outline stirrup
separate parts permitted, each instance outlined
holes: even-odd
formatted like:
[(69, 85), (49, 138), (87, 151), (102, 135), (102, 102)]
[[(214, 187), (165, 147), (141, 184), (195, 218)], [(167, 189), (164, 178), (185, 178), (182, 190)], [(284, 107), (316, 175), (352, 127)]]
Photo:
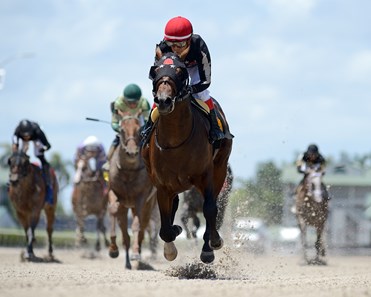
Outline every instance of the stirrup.
[(151, 136), (151, 130), (152, 132), (153, 125), (151, 125), (147, 127), (140, 132), (141, 142), (141, 144), (143, 147), (146, 143), (147, 145), (147, 143), (149, 139), (150, 134)]

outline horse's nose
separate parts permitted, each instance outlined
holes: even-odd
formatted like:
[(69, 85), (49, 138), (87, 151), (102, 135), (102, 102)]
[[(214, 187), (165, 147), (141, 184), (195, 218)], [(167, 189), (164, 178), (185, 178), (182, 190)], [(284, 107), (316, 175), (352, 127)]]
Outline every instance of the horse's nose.
[(129, 146), (125, 148), (126, 154), (132, 157), (134, 157), (138, 155), (139, 151), (139, 147), (135, 146), (136, 147), (129, 147)]

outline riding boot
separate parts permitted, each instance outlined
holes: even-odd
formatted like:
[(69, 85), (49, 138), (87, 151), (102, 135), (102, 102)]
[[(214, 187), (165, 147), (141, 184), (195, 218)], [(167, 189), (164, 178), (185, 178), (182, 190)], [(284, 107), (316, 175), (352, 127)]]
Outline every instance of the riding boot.
[(211, 126), (210, 131), (210, 135), (209, 135), (211, 142), (212, 143), (216, 141), (220, 140), (224, 138), (224, 134), (220, 129), (215, 109), (211, 109), (213, 110), (210, 110), (210, 120)]
[(51, 187), (50, 169), (50, 167), (49, 163), (45, 162), (47, 163), (42, 164), (42, 170), (45, 181), (47, 187)]
[(153, 127), (153, 123), (151, 119), (151, 116), (149, 116), (147, 123), (142, 128), (140, 133), (141, 139), (141, 144), (142, 146), (146, 144), (148, 141), (151, 134), (152, 129)]

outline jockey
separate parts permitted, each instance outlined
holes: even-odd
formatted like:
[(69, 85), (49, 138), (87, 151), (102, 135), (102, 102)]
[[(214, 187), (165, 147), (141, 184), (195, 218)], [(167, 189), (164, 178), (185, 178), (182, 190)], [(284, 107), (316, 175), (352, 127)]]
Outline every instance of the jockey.
[(12, 144), (12, 151), (14, 152), (18, 151), (20, 144), (21, 146), (21, 152), (27, 153), (29, 146), (29, 142), (33, 140), (34, 146), (34, 154), (41, 161), (43, 175), (45, 179), (45, 182), (48, 188), (51, 188), (51, 180), (49, 170), (50, 166), (45, 157), (44, 152), (50, 149), (51, 146), (46, 137), (45, 134), (37, 123), (29, 120), (23, 119), (25, 120), (20, 121), (14, 132)]
[(321, 172), (323, 176), (325, 172), (325, 170), (326, 162), (324, 158), (319, 152), (318, 146), (314, 144), (312, 144), (308, 146), (307, 151), (299, 156), (296, 163), (297, 169), (299, 173), (303, 173), (306, 176), (309, 172), (309, 171), (314, 169), (317, 172)]
[[(129, 84), (123, 89), (123, 94), (117, 97), (114, 102), (111, 103), (111, 111), (112, 113), (111, 126), (114, 131), (118, 133), (120, 132), (120, 122), (124, 114), (128, 112), (133, 115), (140, 114), (139, 118), (141, 123), (142, 128), (147, 122), (149, 117), (150, 105), (147, 99), (142, 96), (142, 92), (140, 88), (137, 84)], [(116, 136), (112, 143), (110, 148), (108, 152), (108, 161), (104, 165), (104, 169), (108, 171), (109, 167), (109, 161), (112, 157), (115, 150), (119, 144), (119, 134), (116, 134)]]
[[(193, 28), (191, 22), (183, 17), (179, 16), (171, 19), (166, 23), (164, 38), (160, 43), (156, 45), (156, 53), (155, 60), (157, 61), (162, 57), (163, 53), (173, 52), (177, 54), (187, 67), (190, 79), (189, 93), (193, 95), (196, 99), (200, 99), (206, 103), (210, 110), (210, 121), (211, 125), (210, 134), (210, 138), (212, 142), (220, 140), (224, 138), (224, 133), (221, 131), (217, 121), (217, 117), (212, 97), (210, 95), (208, 88), (211, 82), (211, 60), (209, 51), (205, 42), (200, 35), (193, 34)], [(151, 131), (153, 123), (150, 118), (142, 133), (143, 143), (145, 143)], [(156, 106), (152, 105), (152, 110)]]
[[(319, 152), (318, 146), (314, 144), (308, 145), (307, 152), (300, 154), (296, 162), (297, 170), (300, 173), (304, 174), (304, 178), (300, 181), (299, 186), (303, 185), (306, 178), (310, 173), (314, 171), (322, 176), (325, 174), (326, 160)], [(308, 187), (308, 191), (307, 195), (309, 196), (313, 195), (311, 187)], [(292, 209), (292, 212), (295, 212), (295, 205)]]
[(84, 165), (84, 160), (87, 160), (93, 157), (96, 161), (96, 171), (101, 170), (103, 165), (106, 161), (106, 155), (105, 150), (102, 143), (98, 139), (96, 136), (88, 136), (77, 148), (76, 153), (74, 159), (74, 163), (76, 171), (74, 178), (74, 183), (79, 183), (81, 179), (82, 169)]

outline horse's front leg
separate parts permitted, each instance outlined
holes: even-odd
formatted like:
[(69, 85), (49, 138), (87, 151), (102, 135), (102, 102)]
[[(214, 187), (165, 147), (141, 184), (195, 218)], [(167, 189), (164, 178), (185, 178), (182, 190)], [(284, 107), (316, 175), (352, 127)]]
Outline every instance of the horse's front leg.
[(323, 239), (323, 227), (319, 227), (318, 229), (317, 227), (317, 239), (315, 243), (316, 253), (316, 261), (318, 264), (322, 264), (325, 265), (326, 263), (327, 262), (323, 259), (321, 259), (321, 255), (323, 257), (325, 257), (325, 249)]
[(173, 242), (176, 238), (182, 231), (181, 227), (177, 225), (173, 225), (174, 220), (176, 211), (178, 207), (179, 201), (178, 194), (174, 197), (170, 195), (165, 191), (159, 188), (157, 192), (157, 197), (161, 218), (161, 226), (159, 236), (160, 234), (161, 239), (165, 242), (164, 247), (164, 257), (169, 261), (173, 261), (177, 256), (177, 250)]
[(110, 238), (111, 242), (109, 248), (109, 256), (112, 258), (117, 258), (119, 255), (119, 250), (116, 241), (116, 231), (117, 213), (119, 205), (119, 203), (116, 195), (111, 191), (110, 190), (108, 197), (108, 209), (110, 225)]
[(140, 251), (139, 238), (140, 226), (140, 222), (138, 214), (135, 213), (135, 209), (133, 212), (133, 219), (131, 227), (132, 232), (133, 236), (132, 253), (130, 260), (135, 261), (139, 261), (140, 259)]
[(298, 219), (300, 232), (301, 242), (303, 256), (304, 262), (305, 260), (308, 264), (307, 249), (306, 232), (306, 226), (304, 221), (299, 217)]
[(55, 221), (55, 208), (52, 206), (47, 204), (45, 208), (45, 212), (47, 220), (47, 224), (46, 229), (48, 237), (48, 250), (49, 256), (52, 260), (54, 258), (53, 253), (53, 242), (52, 238), (54, 221)]
[(32, 229), (33, 228), (29, 226), (29, 227), (25, 229), (25, 231), (27, 242), (27, 250), (26, 259), (31, 260), (35, 257), (33, 250), (34, 235), (33, 235), (34, 233)]

